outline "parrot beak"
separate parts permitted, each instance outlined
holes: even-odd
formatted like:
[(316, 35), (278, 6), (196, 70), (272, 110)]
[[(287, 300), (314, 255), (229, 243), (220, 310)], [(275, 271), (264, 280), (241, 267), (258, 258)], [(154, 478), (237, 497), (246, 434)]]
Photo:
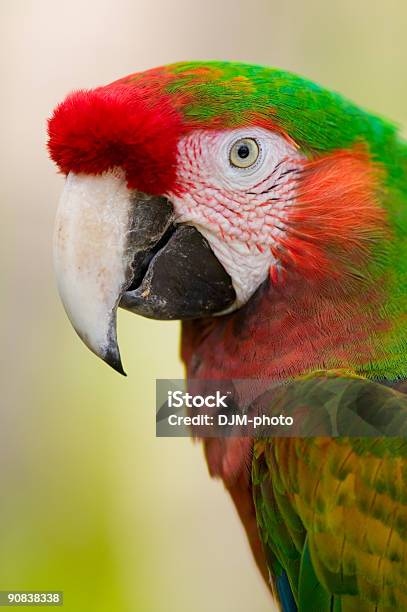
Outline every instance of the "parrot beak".
[(68, 174), (57, 212), (54, 239), (54, 264), (60, 296), (67, 314), (78, 335), (90, 349), (118, 372), (124, 374), (117, 341), (116, 322), (118, 305), (149, 318), (165, 319), (194, 318), (220, 312), (232, 304), (236, 297), (230, 277), (216, 258), (203, 236), (192, 226), (174, 225), (173, 205), (163, 196), (151, 196), (128, 188), (122, 170), (114, 170), (98, 176), (72, 173)]

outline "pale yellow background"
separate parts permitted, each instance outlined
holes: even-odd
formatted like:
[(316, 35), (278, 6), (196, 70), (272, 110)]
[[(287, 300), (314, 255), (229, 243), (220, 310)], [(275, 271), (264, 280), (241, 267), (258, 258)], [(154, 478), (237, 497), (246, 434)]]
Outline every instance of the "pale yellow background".
[(0, 99), (1, 284), (0, 541), (0, 589), (64, 589), (67, 612), (261, 612), (272, 609), (268, 596), (256, 572), (235, 514), (220, 484), (209, 480), (199, 447), (185, 440), (154, 438), (154, 378), (183, 376), (178, 356), (178, 324), (147, 321), (125, 313), (120, 314), (119, 332), (127, 379), (115, 374), (85, 349), (68, 324), (56, 292), (51, 263), (51, 241), (54, 212), (63, 181), (48, 160), (45, 148), (45, 118), (70, 89), (107, 83), (128, 73), (177, 60), (214, 58), (263, 63), (299, 72), (407, 125), (407, 84), (406, 74), (407, 6), (404, 0), (380, 2), (369, 0), (279, 0), (90, 0), (0, 0), (0, 29), (1, 94)]

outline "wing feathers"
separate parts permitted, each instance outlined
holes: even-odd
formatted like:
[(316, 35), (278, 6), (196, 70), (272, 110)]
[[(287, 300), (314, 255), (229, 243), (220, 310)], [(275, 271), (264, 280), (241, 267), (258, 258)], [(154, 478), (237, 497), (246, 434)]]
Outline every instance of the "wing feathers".
[[(286, 572), (300, 612), (372, 612), (407, 611), (407, 440), (393, 437), (371, 438), (326, 438), (279, 438), (258, 442), (254, 460), (261, 482), (260, 490), (254, 486), (256, 508), (261, 536)], [(343, 407), (357, 411), (358, 417), (369, 418), (371, 426), (392, 432), (396, 421), (400, 431), (407, 430), (407, 396), (382, 386), (376, 394), (376, 384), (356, 378), (346, 381), (346, 393), (342, 394), (336, 409), (339, 416)], [(363, 401), (355, 406), (348, 399), (352, 397)], [(319, 398), (310, 393), (312, 407)], [(365, 408), (366, 397), (370, 403), (370, 412)], [(364, 389), (352, 389), (353, 385), (364, 385)], [(290, 389), (290, 402), (294, 399)]]

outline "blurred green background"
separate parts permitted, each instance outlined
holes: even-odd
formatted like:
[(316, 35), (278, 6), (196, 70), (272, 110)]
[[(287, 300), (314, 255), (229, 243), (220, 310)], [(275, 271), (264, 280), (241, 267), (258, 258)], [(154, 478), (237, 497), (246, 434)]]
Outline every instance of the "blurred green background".
[(236, 515), (220, 484), (209, 480), (200, 447), (184, 439), (156, 439), (154, 435), (154, 378), (183, 376), (178, 355), (179, 324), (148, 321), (123, 312), (119, 316), (119, 337), (128, 379), (122, 378), (101, 363), (80, 343), (69, 325), (57, 295), (52, 271), (51, 248), (54, 212), (63, 181), (47, 158), (45, 147), (45, 118), (70, 89), (104, 84), (131, 72), (182, 59), (230, 59), (273, 65), (299, 72), (407, 126), (407, 6), (404, 0), (381, 2), (369, 0), (311, 1), (239, 0), (90, 0), (0, 0), (1, 124), (1, 298), (0, 525), (0, 589), (63, 589), (66, 612), (244, 612), (260, 612), (272, 609), (268, 595), (255, 569)]

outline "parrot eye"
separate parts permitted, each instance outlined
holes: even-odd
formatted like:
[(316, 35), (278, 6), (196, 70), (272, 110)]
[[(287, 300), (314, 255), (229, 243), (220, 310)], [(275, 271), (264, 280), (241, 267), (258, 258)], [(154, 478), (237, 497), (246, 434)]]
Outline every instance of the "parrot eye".
[(259, 157), (260, 151), (259, 146), (256, 140), (251, 138), (243, 138), (236, 141), (232, 146), (229, 153), (229, 159), (232, 166), (239, 168), (247, 168), (253, 166)]

